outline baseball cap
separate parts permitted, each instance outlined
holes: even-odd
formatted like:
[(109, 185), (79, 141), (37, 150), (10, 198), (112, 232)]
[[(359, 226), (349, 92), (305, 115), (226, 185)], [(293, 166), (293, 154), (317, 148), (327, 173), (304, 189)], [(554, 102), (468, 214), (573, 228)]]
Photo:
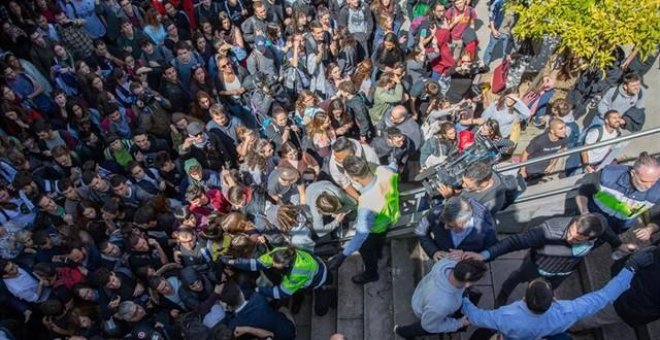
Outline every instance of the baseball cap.
[(186, 173), (189, 173), (192, 168), (195, 167), (201, 167), (201, 166), (200, 162), (196, 159), (194, 158), (193, 158), (186, 160), (184, 163), (184, 169)]

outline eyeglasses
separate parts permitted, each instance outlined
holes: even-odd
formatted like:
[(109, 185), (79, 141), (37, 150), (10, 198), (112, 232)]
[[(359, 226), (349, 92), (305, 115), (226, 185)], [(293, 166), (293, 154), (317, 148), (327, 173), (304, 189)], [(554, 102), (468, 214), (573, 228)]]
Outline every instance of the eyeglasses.
[(225, 64), (220, 65), (219, 64), (220, 68), (225, 68), (229, 67), (229, 64), (227, 63)]

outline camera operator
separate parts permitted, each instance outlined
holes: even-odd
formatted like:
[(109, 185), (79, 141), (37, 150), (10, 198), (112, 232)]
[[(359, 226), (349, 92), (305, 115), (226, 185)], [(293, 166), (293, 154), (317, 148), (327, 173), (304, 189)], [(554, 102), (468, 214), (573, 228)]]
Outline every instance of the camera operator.
[[(478, 74), (483, 74), (489, 72), (489, 67), (481, 61), (477, 62), (473, 62), (472, 57), (469, 53), (464, 53), (455, 67), (450, 70), (451, 81), (450, 86), (446, 95), (450, 102), (453, 104), (460, 102), (472, 89), (475, 78)], [(480, 93), (473, 93), (474, 97)]]
[(155, 136), (168, 140), (170, 139), (170, 128), (169, 123), (171, 118), (167, 110), (172, 108), (170, 101), (162, 96), (157, 92), (151, 89), (145, 87), (140, 83), (134, 82), (130, 84), (130, 89), (136, 99), (135, 105), (138, 109), (138, 118), (139, 126), (143, 128), (147, 132)]
[(436, 190), (444, 200), (452, 197), (459, 196), (466, 199), (473, 199), (482, 204), (494, 215), (504, 207), (507, 202), (507, 187), (502, 177), (493, 171), (490, 165), (482, 161), (478, 161), (469, 165), (461, 177), (459, 185), (455, 186), (444, 184), (437, 185)]

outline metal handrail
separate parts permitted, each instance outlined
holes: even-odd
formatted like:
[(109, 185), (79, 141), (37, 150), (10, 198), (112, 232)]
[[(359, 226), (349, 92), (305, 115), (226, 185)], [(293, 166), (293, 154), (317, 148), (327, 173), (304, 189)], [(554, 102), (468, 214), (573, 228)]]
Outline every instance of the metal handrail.
[[(543, 156), (531, 159), (524, 162), (499, 166), (495, 166), (494, 170), (497, 172), (503, 172), (518, 169), (522, 167), (563, 157), (578, 153), (595, 149), (643, 137), (660, 133), (660, 127), (654, 128), (623, 136), (589, 145), (569, 149), (565, 151), (550, 155)], [(400, 196), (411, 196), (423, 191), (424, 191), (423, 186), (400, 193)]]
[[(518, 204), (558, 195), (562, 195), (570, 192), (578, 188), (579, 185), (574, 184), (569, 186), (547, 191), (521, 198), (516, 200), (513, 204)], [(415, 229), (415, 226), (407, 225), (398, 225), (388, 229), (386, 238), (393, 238), (403, 236), (408, 234)], [(326, 244), (342, 242), (348, 241), (354, 237), (352, 236), (348, 236), (330, 240), (326, 240), (318, 242), (317, 244)], [(502, 211), (509, 211), (508, 207), (507, 209)]]
[[(520, 163), (505, 166), (494, 169), (499, 172), (512, 170), (523, 166), (566, 156), (579, 152), (587, 151), (593, 149), (647, 136), (655, 134), (660, 132), (660, 127), (651, 129), (628, 135), (586, 146), (571, 149), (557, 154), (540, 157)], [(548, 197), (565, 194), (578, 188), (580, 185), (574, 184), (569, 186), (552, 190), (546, 191), (533, 195), (518, 198), (513, 204), (518, 204)], [(386, 237), (389, 238), (399, 237), (410, 233), (416, 227), (408, 225), (398, 225), (389, 229)], [(413, 196), (421, 194), (425, 191), (423, 187), (409, 190), (399, 195), (401, 196)], [(354, 237), (350, 236), (336, 239), (322, 241), (317, 244), (325, 244), (345, 242), (350, 240)], [(627, 159), (627, 161), (631, 161), (635, 159)]]
[(595, 149), (643, 137), (655, 134), (660, 132), (660, 127), (642, 131), (628, 135), (592, 144), (570, 149), (553, 155), (548, 155), (535, 158), (524, 162), (501, 166), (496, 166), (495, 170), (499, 172), (509, 171), (533, 164), (534, 164), (562, 157), (585, 151), (589, 151)]

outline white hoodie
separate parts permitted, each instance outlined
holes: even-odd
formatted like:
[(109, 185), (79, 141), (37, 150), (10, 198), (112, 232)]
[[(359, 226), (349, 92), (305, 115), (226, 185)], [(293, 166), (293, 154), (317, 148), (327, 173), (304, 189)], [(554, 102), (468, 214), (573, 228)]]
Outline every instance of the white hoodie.
[(421, 319), (422, 328), (428, 332), (433, 333), (444, 333), (457, 331), (461, 326), (460, 320), (450, 317), (453, 313), (461, 308), (464, 288), (456, 288), (449, 282), (448, 277), (451, 271), (455, 266), (457, 262), (446, 258), (436, 263), (435, 263), (430, 273), (425, 276), (419, 283), (416, 288), (412, 298), (412, 309), (416, 316)]

